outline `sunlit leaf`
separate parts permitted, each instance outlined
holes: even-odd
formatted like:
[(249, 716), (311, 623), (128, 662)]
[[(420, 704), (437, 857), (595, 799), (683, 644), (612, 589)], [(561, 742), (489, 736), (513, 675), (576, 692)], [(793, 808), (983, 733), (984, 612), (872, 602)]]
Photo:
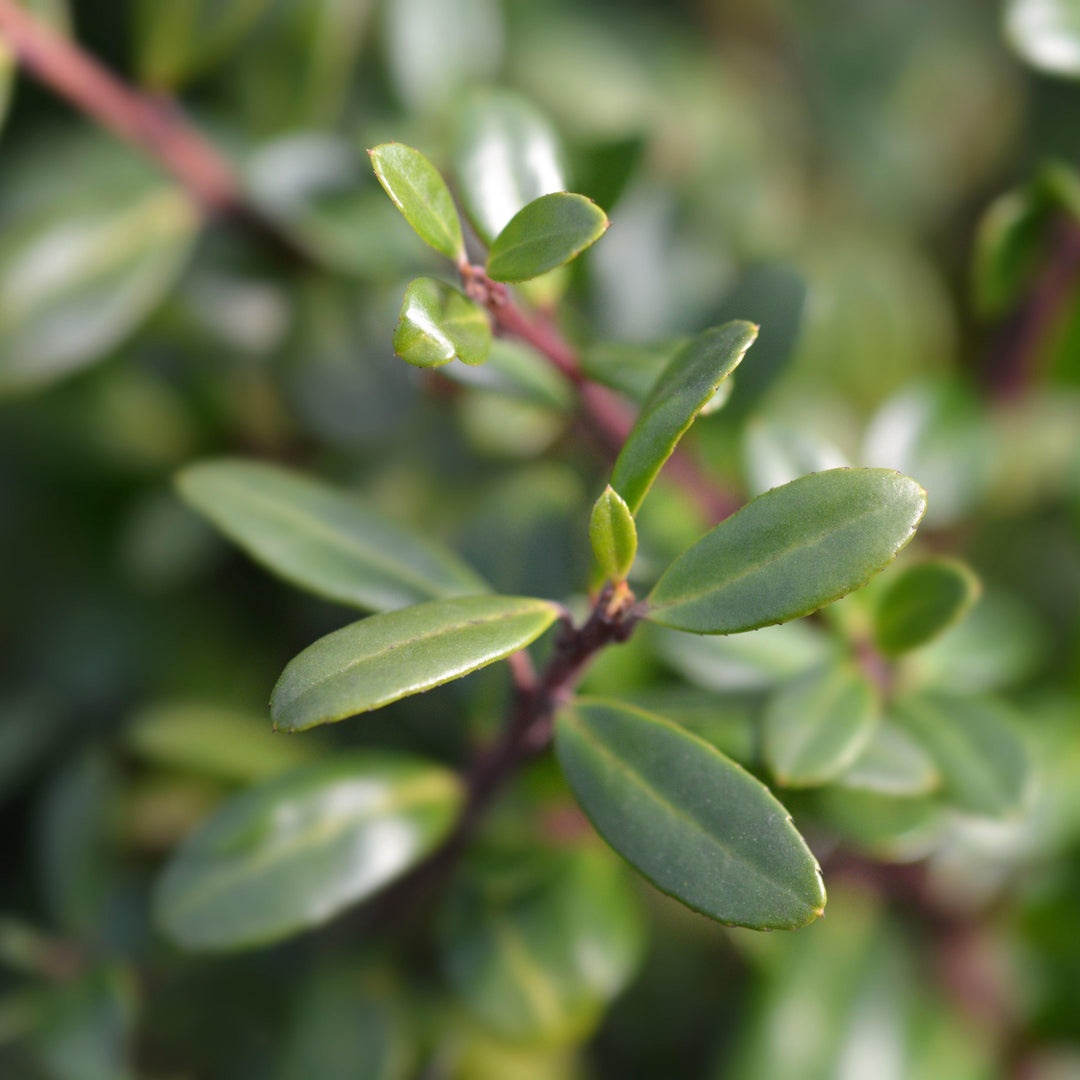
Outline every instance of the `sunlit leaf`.
[(473, 366), (484, 363), (488, 357), (492, 336), (489, 317), (482, 307), (448, 284), (429, 278), (418, 278), (411, 283), (406, 292), (393, 338), (394, 349), (398, 356), (417, 367), (437, 367), (456, 359)]
[(231, 800), (184, 842), (158, 882), (153, 905), (157, 925), (174, 942), (189, 949), (228, 949), (265, 944), (318, 925), (388, 884), (430, 853), (444, 838), (456, 819), (463, 797), (457, 776), (440, 767), (409, 757), (371, 752), (348, 754), (273, 778)]
[(482, 580), (453, 554), (387, 520), (352, 494), (280, 466), (234, 459), (219, 459), (191, 465), (178, 475), (178, 487), (185, 500), (271, 572), (304, 589), (342, 603), (378, 611), (399, 608), (425, 600), (487, 591)]
[(609, 484), (594, 505), (590, 521), (590, 536), (593, 552), (601, 571), (607, 579), (617, 582), (624, 581), (633, 563), (637, 547), (637, 535), (633, 517), (627, 505)]
[(379, 708), (408, 695), (419, 693), (498, 661), (528, 646), (559, 617), (560, 607), (544, 600), (498, 596), (482, 596), (432, 602), (364, 619), (330, 634), (311, 645), (288, 664), (275, 687), (271, 699), (271, 716), (277, 730), (298, 731)]
[(672, 628), (700, 633), (734, 633), (801, 617), (859, 587), (891, 560), (911, 538), (926, 507), (926, 494), (914, 481), (887, 469), (839, 469), (807, 476), (760, 496), (714, 529), (675, 561), (662, 577), (648, 599), (647, 618)]
[(795, 928), (821, 915), (826, 899), (818, 865), (784, 809), (760, 782), (705, 742), (665, 720), (623, 705), (592, 699), (583, 699), (559, 712), (555, 745), (561, 766), (579, 802), (605, 840), (662, 890), (720, 922), (757, 928)]

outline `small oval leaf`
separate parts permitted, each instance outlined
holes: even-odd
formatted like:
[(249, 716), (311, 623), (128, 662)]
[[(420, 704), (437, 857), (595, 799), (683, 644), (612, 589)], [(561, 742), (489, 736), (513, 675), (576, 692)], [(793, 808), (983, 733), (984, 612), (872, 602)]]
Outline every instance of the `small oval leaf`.
[(780, 689), (769, 701), (764, 716), (763, 740), (765, 757), (778, 782), (789, 787), (817, 786), (830, 780), (855, 761), (871, 737), (878, 720), (877, 696), (873, 688), (852, 664), (835, 664), (803, 677)]
[(622, 496), (635, 515), (655, 478), (682, 436), (713, 397), (721, 383), (734, 371), (757, 336), (758, 328), (749, 322), (733, 321), (698, 335), (676, 353), (653, 386), (619, 455), (612, 472), (612, 485)]
[(447, 836), (464, 803), (461, 785), (454, 773), (423, 761), (401, 755), (365, 752), (345, 755), (273, 778), (231, 800), (184, 842), (157, 884), (154, 905), (156, 923), (171, 940), (189, 949), (229, 949), (265, 944), (324, 923), (345, 908), (373, 894), (427, 856)]
[(437, 251), (458, 263), (465, 258), (465, 246), (459, 217), (448, 187), (435, 166), (419, 151), (400, 143), (387, 143), (369, 150), (374, 170), (382, 186), (417, 234)]
[(522, 649), (542, 634), (561, 613), (557, 605), (540, 599), (493, 596), (482, 596), (426, 603), (395, 612), (372, 616), (325, 636), (295, 657), (286, 667), (271, 697), (271, 716), (277, 730), (299, 731), (379, 708), (401, 698), (427, 690), (488, 665)]
[(483, 308), (454, 287), (431, 278), (419, 278), (409, 285), (404, 297), (398, 324), (393, 337), (394, 352), (407, 362), (420, 368), (437, 367), (458, 358), (472, 367), (487, 361), (492, 341), (491, 325), (487, 314)]
[(546, 119), (527, 101), (516, 94), (503, 90), (480, 90), (467, 97), (460, 113), (454, 152), (454, 168), (465, 208), (481, 239), (489, 245), (524, 206), (543, 195), (566, 190), (567, 181), (562, 162), (563, 156), (556, 133)]
[(887, 655), (897, 655), (914, 649), (932, 640), (966, 615), (981, 593), (980, 581), (971, 569), (958, 560), (938, 557), (910, 566), (897, 575), (880, 598), (874, 617), (874, 632), (878, 647)]
[(452, 553), (382, 517), (353, 494), (330, 486), (290, 469), (264, 463), (225, 458), (191, 465), (178, 474), (177, 485), (184, 500), (272, 573), (301, 588), (334, 601), (374, 611), (397, 609), (422, 601), (485, 592), (488, 588), (475, 572)]
[(610, 223), (605, 213), (585, 196), (558, 191), (535, 199), (516, 214), (496, 238), (491, 247), (487, 263), (487, 275), (495, 281), (513, 283), (537, 277), (574, 259), (603, 235)]
[(763, 494), (721, 523), (674, 562), (664, 574), (649, 597), (646, 617), (663, 625), (696, 633), (735, 633), (804, 616), (858, 588), (895, 557), (912, 536), (926, 508), (926, 494), (918, 484), (897, 472), (884, 469), (838, 469), (810, 475)]
[(594, 504), (590, 522), (590, 538), (595, 558), (606, 579), (616, 582), (625, 581), (637, 553), (637, 535), (634, 520), (626, 504), (614, 489), (609, 485)]
[(785, 810), (762, 783), (704, 741), (665, 720), (615, 702), (583, 699), (558, 713), (555, 744), (560, 764), (577, 798), (604, 839), (661, 890), (722, 923), (761, 929), (790, 929), (804, 925), (822, 914), (826, 898), (818, 864)]
[(1003, 705), (990, 699), (966, 698), (929, 694), (907, 697), (895, 704), (893, 716), (929, 751), (942, 775), (942, 794), (957, 808), (972, 814), (995, 818), (1009, 817), (1019, 811), (1029, 790), (1032, 772), (1028, 749)]

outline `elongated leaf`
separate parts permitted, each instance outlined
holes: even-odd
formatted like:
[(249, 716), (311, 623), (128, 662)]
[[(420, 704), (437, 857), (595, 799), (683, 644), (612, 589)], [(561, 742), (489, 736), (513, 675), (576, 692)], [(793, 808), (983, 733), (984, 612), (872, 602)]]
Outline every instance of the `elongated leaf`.
[(548, 601), (494, 595), (432, 602), (362, 620), (325, 636), (290, 661), (271, 694), (271, 715), (277, 730), (298, 731), (375, 709), (475, 671), (526, 647), (549, 627), (559, 615), (561, 609)]
[(757, 327), (750, 323), (734, 321), (705, 332), (692, 340), (674, 356), (651, 390), (624, 445), (614, 466), (611, 484), (635, 514), (656, 477), (680, 439), (723, 382), (739, 364), (757, 335)]
[(279, 776), (234, 798), (185, 841), (157, 884), (153, 906), (157, 925), (171, 940), (189, 949), (227, 949), (264, 944), (320, 924), (385, 886), (431, 852), (446, 837), (462, 806), (462, 788), (455, 775), (438, 766), (405, 756), (365, 752), (349, 754)]
[(464, 242), (459, 218), (450, 192), (440, 173), (425, 156), (413, 148), (397, 143), (381, 144), (369, 151), (375, 173), (386, 192), (421, 239), (445, 256), (457, 262), (465, 257)]
[(850, 664), (837, 664), (799, 679), (778, 691), (769, 702), (764, 717), (764, 748), (767, 761), (778, 781), (786, 786), (817, 786), (831, 779), (856, 760), (872, 735), (878, 720), (877, 695), (864, 676)]
[(1080, 5), (1074, 0), (1008, 0), (1005, 18), (1006, 34), (1015, 49), (1029, 64), (1047, 73), (1075, 78), (1080, 76)]
[(978, 815), (999, 818), (1016, 813), (1022, 805), (1031, 783), (1031, 758), (1027, 747), (1003, 705), (988, 699), (950, 697), (943, 695), (917, 695), (896, 702), (894, 715), (930, 753), (942, 775), (944, 796), (959, 809)]
[(86, 191), (71, 203), (48, 207), (44, 213), (8, 230), (0, 243), (0, 396), (37, 389), (104, 357), (138, 327), (176, 282), (200, 224), (199, 211), (182, 191), (145, 183), (136, 192), (121, 184), (116, 190)]
[(389, 522), (352, 495), (285, 468), (237, 459), (218, 459), (189, 466), (178, 475), (178, 487), (185, 500), (271, 572), (304, 589), (341, 603), (379, 611), (395, 609), (425, 600), (485, 592), (488, 586), (454, 555)]
[(156, 91), (166, 92), (176, 90), (195, 76), (205, 73), (226, 59), (271, 4), (273, 0), (137, 0), (134, 13), (134, 31), (137, 67), (142, 81)]
[(965, 616), (982, 592), (979, 580), (965, 564), (953, 559), (939, 557), (921, 562), (906, 569), (893, 580), (879, 601), (874, 620), (875, 637), (879, 648), (887, 654), (895, 655), (909, 651), (930, 641)]
[(405, 294), (397, 327), (393, 339), (394, 351), (404, 360), (417, 367), (437, 367), (456, 359), (473, 366), (486, 362), (491, 345), (492, 335), (489, 317), (482, 307), (448, 284), (429, 278), (419, 278), (410, 284)]
[(524, 206), (543, 195), (566, 190), (568, 186), (558, 136), (544, 117), (528, 101), (505, 89), (473, 92), (466, 100), (459, 115), (454, 155), (455, 172), (465, 208), (480, 238), (489, 245)]
[(914, 481), (888, 469), (839, 469), (811, 475), (765, 493), (724, 521), (675, 561), (658, 582), (649, 598), (648, 618), (665, 626), (698, 633), (734, 633), (801, 617), (859, 587), (891, 560), (911, 538), (926, 508), (926, 494)]
[(442, 961), (448, 980), (470, 1013), (494, 1034), (514, 1042), (551, 1042), (582, 1038), (601, 1016), (603, 1006), (621, 990), (641, 958), (644, 926), (624, 866), (604, 848), (552, 853), (531, 848), (519, 858), (499, 861), (492, 867), (468, 864), (451, 895), (440, 929)]
[(582, 699), (557, 715), (556, 748), (561, 766), (580, 803), (604, 839), (663, 891), (720, 922), (757, 928), (796, 928), (821, 915), (826, 899), (817, 863), (784, 809), (764, 785), (705, 742), (658, 717), (612, 702)]
[(487, 273), (493, 280), (501, 282), (519, 282), (537, 277), (574, 259), (603, 235), (610, 223), (605, 213), (585, 196), (562, 192), (542, 196), (527, 205), (515, 215), (493, 242), (487, 262)]
[(919, 742), (902, 726), (886, 720), (877, 725), (868, 742), (854, 763), (835, 778), (835, 783), (843, 787), (897, 797), (926, 795), (937, 789), (941, 783), (941, 774), (932, 758)]
[(617, 582), (624, 581), (633, 563), (637, 547), (637, 534), (633, 518), (626, 504), (609, 484), (594, 505), (590, 522), (590, 535), (593, 552), (601, 571), (607, 579)]

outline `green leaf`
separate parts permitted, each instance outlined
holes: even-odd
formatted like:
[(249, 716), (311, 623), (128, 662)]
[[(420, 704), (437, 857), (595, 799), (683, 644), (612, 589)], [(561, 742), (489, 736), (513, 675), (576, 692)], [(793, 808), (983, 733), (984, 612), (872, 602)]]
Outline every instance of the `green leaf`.
[(497, 596), (482, 596), (425, 603), (396, 612), (373, 616), (329, 634), (304, 650), (288, 664), (273, 691), (270, 712), (277, 730), (298, 731), (379, 708), (401, 698), (427, 690), (477, 670), (527, 647), (560, 616), (558, 605), (538, 599)]
[(558, 1042), (583, 1039), (601, 1017), (604, 1005), (622, 989), (641, 959), (644, 931), (641, 912), (622, 866), (605, 848), (550, 852), (532, 847), (515, 858), (501, 859), (487, 867), (477, 859), (466, 865), (449, 899), (440, 926), (442, 962), (448, 981), (469, 1012), (492, 1033), (511, 1042)]
[(759, 929), (799, 927), (821, 915), (826, 900), (818, 865), (784, 808), (762, 783), (706, 743), (665, 720), (617, 703), (583, 698), (557, 715), (556, 747), (560, 764), (577, 798), (604, 839), (664, 892), (720, 922)]
[(490, 245), (515, 215), (529, 203), (544, 195), (566, 190), (568, 186), (558, 136), (542, 114), (517, 94), (503, 90), (476, 91), (466, 99), (459, 116), (454, 151), (454, 168), (465, 209), (481, 240)]
[(232, 53), (271, 4), (273, 0), (137, 0), (134, 12), (133, 31), (139, 80), (155, 91), (162, 93), (176, 90), (195, 77), (215, 68)]
[(879, 600), (874, 617), (874, 633), (878, 647), (887, 655), (899, 655), (929, 642), (966, 615), (980, 595), (981, 585), (978, 578), (964, 563), (951, 558), (939, 557), (920, 562), (903, 570), (889, 585)]
[(674, 356), (687, 345), (689, 339), (681, 338), (649, 345), (620, 342), (602, 342), (583, 350), (581, 356), (582, 370), (587, 377), (627, 396), (640, 404), (645, 400)]
[(932, 758), (919, 742), (902, 727), (885, 719), (877, 725), (868, 742), (856, 760), (833, 781), (842, 787), (898, 797), (913, 797), (931, 793), (941, 785), (941, 775)]
[(348, 754), (273, 778), (231, 800), (184, 842), (157, 883), (154, 899), (155, 923), (173, 942), (190, 949), (225, 949), (265, 944), (318, 925), (387, 885), (432, 852), (453, 827), (464, 800), (458, 777), (443, 768), (407, 756), (366, 752)]
[(609, 485), (594, 504), (590, 522), (590, 537), (594, 555), (599, 566), (606, 579), (616, 582), (625, 581), (637, 553), (637, 533), (633, 517), (627, 505), (614, 489)]
[(1029, 751), (1006, 708), (1001, 704), (990, 699), (952, 697), (944, 695), (917, 695), (896, 702), (893, 714), (930, 753), (942, 775), (944, 796), (959, 809), (976, 815), (997, 818), (1013, 815), (1020, 810), (1030, 787), (1032, 770)]
[(1052, 215), (1048, 202), (1033, 185), (1022, 189), (1006, 193), (993, 201), (980, 220), (976, 233), (972, 269), (972, 287), (975, 306), (984, 317), (992, 317), (1003, 313), (1015, 302), (1030, 280), (1037, 267), (1039, 256), (1045, 245)]
[(501, 282), (519, 282), (537, 277), (574, 259), (603, 235), (610, 223), (605, 213), (585, 196), (563, 192), (558, 192), (538, 197), (519, 211), (498, 235), (491, 246), (487, 263), (487, 273), (493, 280)]
[(926, 493), (911, 479), (886, 469), (838, 469), (807, 476), (762, 495), (721, 523), (674, 562), (664, 574), (649, 597), (646, 617), (662, 625), (697, 633), (735, 633), (804, 616), (861, 586), (895, 556), (913, 535), (926, 507)]
[(314, 748), (307, 742), (275, 738), (263, 718), (231, 710), (216, 704), (178, 701), (161, 703), (139, 710), (124, 734), (127, 747), (140, 759), (168, 769), (195, 773), (229, 782), (244, 782), (261, 780), (302, 764), (311, 759)]
[(226, 458), (191, 465), (179, 473), (176, 484), (185, 500), (265, 568), (297, 586), (334, 601), (377, 611), (395, 609), (425, 600), (481, 593), (488, 589), (482, 580), (453, 554), (389, 522), (349, 492), (339, 490), (291, 470), (273, 465)]
[(677, 352), (652, 388), (620, 453), (613, 469), (611, 485), (622, 495), (632, 512), (636, 514), (653, 481), (683, 435), (723, 382), (739, 364), (757, 335), (757, 326), (741, 321), (733, 321), (699, 335)]
[(411, 365), (424, 368), (440, 366), (456, 359), (473, 366), (481, 364), (487, 360), (492, 341), (490, 320), (485, 310), (454, 287), (431, 278), (418, 278), (410, 284), (405, 294), (398, 323), (393, 338), (394, 352)]
[(381, 144), (369, 151), (375, 173), (384, 189), (418, 235), (438, 252), (459, 263), (465, 259), (465, 246), (459, 217), (450, 192), (441, 175), (431, 162), (419, 151), (399, 143)]
[(175, 284), (185, 264), (201, 221), (197, 207), (180, 190), (144, 182), (134, 189), (128, 184), (86, 191), (6, 229), (0, 244), (0, 396), (37, 389), (104, 357), (137, 329)]
[(1008, 0), (1005, 12), (1005, 25), (1006, 35), (1015, 50), (1033, 67), (1050, 74), (1075, 78), (1080, 76), (1080, 5), (1074, 0)]
[(793, 787), (817, 786), (830, 780), (856, 760), (875, 730), (878, 719), (877, 693), (867, 680), (853, 665), (840, 663), (810, 674), (780, 689), (769, 701), (764, 716), (764, 753), (770, 767), (780, 784)]

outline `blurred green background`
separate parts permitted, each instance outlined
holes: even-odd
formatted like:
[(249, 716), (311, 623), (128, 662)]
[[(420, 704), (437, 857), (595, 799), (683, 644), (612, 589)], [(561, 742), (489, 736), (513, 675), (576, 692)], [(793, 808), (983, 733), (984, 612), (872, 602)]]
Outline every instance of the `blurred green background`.
[[(1039, 289), (1076, 206), (1080, 84), (1032, 69), (1010, 47), (993, 0), (545, 0), (107, 0), (27, 3), (168, 108), (170, 95), (236, 166), (251, 203), (305, 254), (302, 264), (227, 222), (209, 222), (176, 182), (0, 59), (0, 532), (0, 845), (0, 1075), (11, 1080), (576, 1080), (580, 1079), (1063, 1080), (1080, 1076), (1080, 291), (1069, 277), (1034, 340), (1019, 348), (1025, 297)], [(364, 148), (394, 138), (450, 167), (467, 117), (507, 90), (554, 133), (569, 186), (598, 200), (614, 226), (580, 265), (531, 287), (534, 303), (555, 306), (595, 372), (629, 371), (635, 352), (738, 315), (764, 327), (728, 406), (695, 427), (695, 451), (719, 480), (745, 497), (786, 478), (782, 449), (804, 470), (838, 462), (899, 467), (928, 488), (930, 510), (917, 543), (967, 559), (983, 579), (984, 595), (966, 623), (911, 660), (912, 677), (965, 693), (999, 693), (1016, 710), (1037, 769), (1023, 812), (990, 822), (923, 798), (891, 799), (828, 788), (784, 797), (826, 868), (828, 917), (793, 934), (723, 930), (628, 878), (649, 917), (638, 971), (614, 1002), (556, 1001), (563, 1022), (521, 1038), (458, 993), (439, 944), (440, 902), (390, 930), (363, 911), (280, 947), (223, 957), (182, 954), (150, 926), (148, 893), (168, 851), (221, 800), (259, 778), (339, 745), (395, 746), (459, 765), (471, 741), (498, 723), (508, 691), (496, 669), (331, 731), (286, 740), (270, 736), (266, 699), (287, 659), (349, 616), (266, 575), (212, 532), (173, 493), (173, 472), (196, 458), (231, 452), (300, 466), (362, 492), (390, 516), (450, 542), (501, 590), (565, 599), (583, 593), (590, 573), (586, 524), (606, 463), (575, 423), (566, 388), (517, 355), (473, 385), (424, 378), (394, 358), (390, 340), (408, 278), (436, 267), (371, 176)], [(587, 686), (644, 700), (685, 690), (686, 716), (747, 765), (757, 765), (756, 712), (784, 657), (697, 662), (645, 634), (601, 659)], [(490, 831), (519, 854), (536, 840), (586, 835), (549, 763), (540, 762), (496, 812)], [(642, 574), (659, 569), (709, 525), (675, 488), (662, 488), (642, 514)]]

